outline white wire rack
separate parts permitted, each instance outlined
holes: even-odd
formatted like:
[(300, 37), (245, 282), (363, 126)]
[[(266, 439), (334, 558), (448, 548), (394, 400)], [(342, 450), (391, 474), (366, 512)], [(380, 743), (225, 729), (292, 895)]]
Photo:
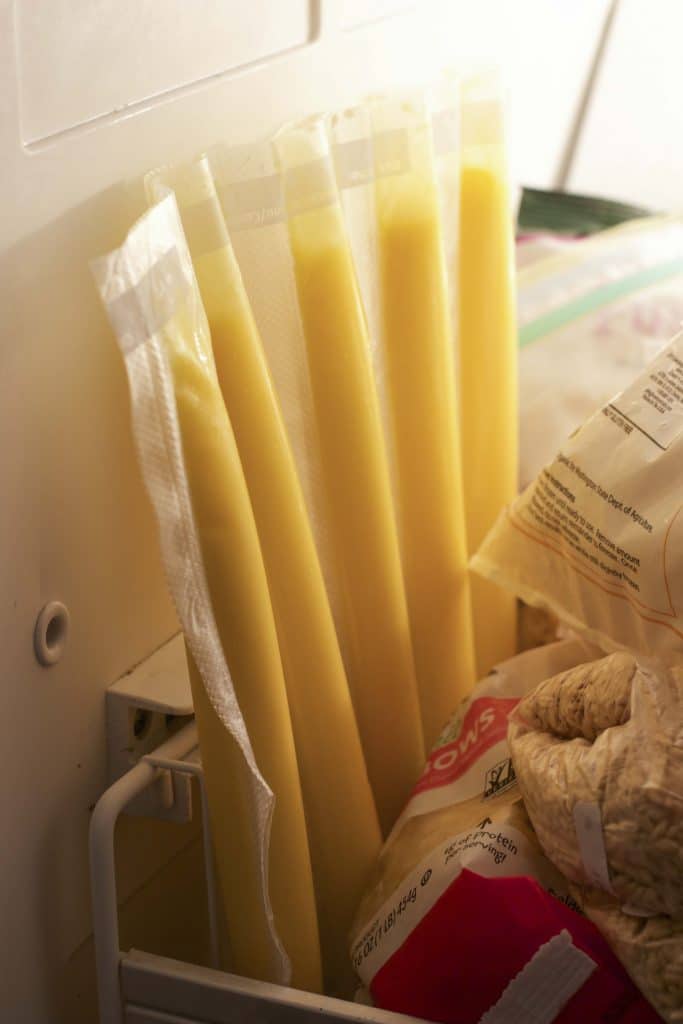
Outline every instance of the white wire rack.
[[(93, 811), (90, 828), (90, 865), (100, 1024), (266, 1024), (312, 1024), (323, 1019), (330, 1024), (407, 1024), (414, 1019), (361, 1005), (250, 980), (218, 970), (218, 941), (216, 887), (202, 767), (198, 756), (196, 726), (193, 720), (155, 750), (147, 754), (105, 791)], [(128, 804), (151, 786), (172, 787), (189, 775), (198, 779), (202, 808), (204, 857), (209, 917), (211, 967), (202, 967), (134, 950), (126, 952), (120, 950), (114, 844), (115, 821)]]

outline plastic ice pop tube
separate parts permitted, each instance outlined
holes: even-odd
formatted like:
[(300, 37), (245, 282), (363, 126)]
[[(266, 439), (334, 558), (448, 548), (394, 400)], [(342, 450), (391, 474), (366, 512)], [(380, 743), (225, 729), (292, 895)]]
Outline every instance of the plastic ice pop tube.
[(317, 119), (284, 128), (274, 140), (282, 171), (290, 241), (313, 396), (329, 530), (340, 582), (349, 648), (345, 653), (347, 673), (370, 779), (382, 829), (388, 833), (421, 769), (423, 743), (406, 601), (377, 396), (370, 366), (366, 323), (338, 199), (324, 120)]
[(258, 331), (228, 234), (206, 156), (180, 168), (150, 173), (146, 181), (150, 198), (159, 198), (169, 185), (174, 188), (208, 321), (221, 390), (236, 439), (261, 544), (284, 671), (302, 789), (314, 877), (326, 992), (351, 996), (354, 986), (347, 946), (352, 917), (381, 844), (381, 835), (346, 677), (318, 557), (292, 455)]
[(376, 175), (377, 240), (380, 274), (383, 340), (394, 450), (403, 564), (425, 742), (429, 750), (459, 701), (468, 694), (475, 681), (475, 669), (458, 417), (456, 404), (454, 342), (439, 200), (433, 162), (431, 128), (421, 95), (409, 99), (387, 98), (371, 102)]
[[(517, 491), (518, 449), (517, 356), (513, 233), (503, 128), (503, 104), (497, 77), (485, 74), (465, 80), (462, 86), (462, 142), (459, 265), (459, 346), (463, 468), (467, 534), (470, 555), (475, 552), (505, 506), (515, 497)], [(490, 582), (473, 574), (472, 593), (478, 677), (513, 654), (516, 646), (516, 599)]]
[[(318, 992), (322, 983), (314, 891), (302, 797), (286, 692), (266, 574), (244, 474), (216, 374), (208, 328), (174, 198), (171, 194), (140, 220), (100, 274), (101, 288), (126, 361), (131, 389), (134, 423), (143, 472), (157, 515), (165, 567), (189, 648), (193, 697), (208, 796), (216, 861), (232, 955), (231, 969), (256, 978), (283, 981), (273, 949), (272, 921), (291, 963), (291, 984)], [(269, 856), (257, 841), (270, 830)], [(272, 907), (263, 903), (265, 891)]]

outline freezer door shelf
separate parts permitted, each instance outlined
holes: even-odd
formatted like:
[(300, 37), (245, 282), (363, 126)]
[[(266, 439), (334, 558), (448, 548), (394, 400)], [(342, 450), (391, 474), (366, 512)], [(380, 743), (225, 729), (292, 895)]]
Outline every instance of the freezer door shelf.
[[(314, 1020), (366, 1024), (404, 1024), (415, 1018), (240, 977), (218, 970), (219, 955), (217, 895), (202, 766), (198, 755), (196, 723), (192, 720), (155, 750), (143, 755), (138, 762), (107, 789), (95, 807), (90, 824), (90, 868), (100, 1024), (267, 1024), (308, 1024)], [(120, 814), (144, 792), (155, 786), (172, 807), (174, 795), (179, 793), (179, 782), (190, 775), (197, 780), (202, 806), (203, 839), (212, 967), (207, 968), (138, 951), (124, 952), (120, 950), (114, 838), (116, 822)]]
[(196, 966), (133, 950), (122, 958), (120, 975), (123, 1004), (123, 1019), (126, 1024), (249, 1024), (317, 1024), (322, 1020), (329, 1024), (409, 1024), (414, 1018), (336, 999), (316, 995), (240, 977), (204, 967)]

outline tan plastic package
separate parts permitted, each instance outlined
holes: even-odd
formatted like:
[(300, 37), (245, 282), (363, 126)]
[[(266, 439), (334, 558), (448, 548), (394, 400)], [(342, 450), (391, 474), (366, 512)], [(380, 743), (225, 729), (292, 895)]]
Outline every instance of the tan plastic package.
[(683, 520), (679, 481), (683, 472), (683, 335), (678, 335), (628, 388), (598, 411), (564, 443), (559, 453), (500, 518), (471, 562), (475, 570), (515, 592), (527, 603), (547, 608), (572, 627), (585, 632), (604, 649), (626, 648), (674, 665), (683, 659)]
[(284, 672), (304, 802), (318, 912), (326, 992), (347, 995), (352, 989), (346, 942), (352, 914), (382, 841), (348, 686), (304, 500), (259, 335), (227, 231), (206, 157), (182, 167), (154, 172), (146, 178), (151, 195), (158, 198), (171, 186), (175, 191), (211, 333), (218, 378), (235, 436), (254, 514), (267, 575)]
[(572, 668), (546, 681), (522, 701), (511, 717), (509, 742), (519, 786), (543, 849), (552, 862), (575, 883), (571, 891), (586, 914), (599, 928), (639, 987), (667, 1021), (683, 1021), (683, 674), (681, 667), (668, 670), (620, 651), (600, 660)]
[(232, 956), (231, 968), (246, 975), (317, 991), (321, 988), (320, 956), (312, 876), (300, 783), (277, 637), (261, 550), (237, 447), (218, 383), (207, 324), (175, 201), (171, 194), (135, 223), (122, 247), (92, 266), (125, 361), (130, 387), (134, 431), (143, 477), (157, 517), (165, 570), (189, 651), (193, 697), (208, 794), (216, 861)]
[(622, 651), (549, 678), (520, 703), (510, 719), (509, 742), (520, 790), (542, 846), (563, 874), (576, 883), (600, 887), (636, 910), (651, 915), (662, 913), (683, 919), (683, 667), (667, 669)]
[(571, 892), (582, 910), (599, 929), (637, 985), (657, 1011), (668, 1024), (680, 1024), (683, 1020), (683, 918), (673, 918), (664, 914), (645, 918), (623, 911), (618, 901), (604, 891), (572, 885)]

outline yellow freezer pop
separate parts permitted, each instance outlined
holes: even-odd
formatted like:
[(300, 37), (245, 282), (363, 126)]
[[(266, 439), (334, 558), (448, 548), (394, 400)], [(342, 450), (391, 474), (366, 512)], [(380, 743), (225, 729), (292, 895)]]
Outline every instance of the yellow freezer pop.
[[(502, 510), (517, 494), (518, 451), (517, 354), (512, 223), (502, 133), (502, 115), (500, 101), (477, 97), (478, 79), (469, 92), (466, 85), (463, 100), (463, 146), (461, 171), (459, 265), (459, 328), (463, 469), (468, 547), (473, 555)], [(514, 597), (479, 576), (472, 575), (472, 595), (478, 677), (487, 673), (495, 664), (510, 657), (516, 649), (516, 605)]]
[[(384, 347), (394, 445), (403, 563), (426, 749), (430, 750), (460, 699), (467, 695), (475, 681), (475, 670), (453, 354), (453, 332), (449, 312), (447, 278), (437, 189), (431, 166), (431, 147), (425, 118), (401, 106), (398, 113), (406, 124), (403, 130), (404, 145), (411, 145), (410, 172), (377, 176), (376, 191)], [(377, 117), (392, 115), (386, 109), (375, 112)], [(394, 136), (384, 135), (385, 149)]]
[[(323, 123), (318, 121), (309, 126), (288, 129), (275, 140), (283, 169), (289, 228), (299, 304), (305, 338), (320, 450), (329, 528), (341, 590), (347, 643), (346, 667), (372, 789), (384, 834), (390, 830), (424, 764), (424, 750), (406, 604), (377, 397), (369, 360), (367, 328), (336, 192)], [(319, 204), (306, 210), (309, 201)]]
[[(161, 336), (172, 374), (188, 484), (216, 624), (258, 766), (276, 796), (269, 863), (269, 883), (277, 930), (293, 964), (292, 985), (315, 992), (321, 989), (320, 958), (312, 877), (300, 784), (283, 675), (265, 571), (245, 479), (215, 371), (206, 321), (196, 292), (164, 327)], [(236, 971), (271, 981), (273, 972), (260, 908), (254, 905), (254, 853), (252, 847), (248, 784), (241, 754), (211, 705), (195, 671), (192, 687), (211, 815), (217, 866)]]
[(293, 459), (259, 335), (217, 198), (208, 162), (204, 157), (168, 179), (174, 184), (209, 325), (220, 385), (238, 446), (263, 553), (285, 677), (302, 788), (315, 885), (326, 992), (351, 996), (354, 982), (348, 950), (348, 932), (369, 873), (379, 853), (381, 837), (352, 704), (319, 561)]

